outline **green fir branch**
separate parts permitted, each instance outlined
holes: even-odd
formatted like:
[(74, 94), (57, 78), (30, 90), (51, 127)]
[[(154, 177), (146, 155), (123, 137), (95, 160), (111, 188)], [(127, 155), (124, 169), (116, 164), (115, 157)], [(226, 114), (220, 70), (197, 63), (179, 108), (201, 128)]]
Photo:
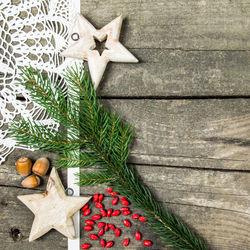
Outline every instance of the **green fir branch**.
[[(176, 217), (168, 212), (153, 196), (147, 186), (145, 186), (133, 166), (126, 164), (129, 153), (129, 148), (133, 134), (133, 130), (131, 126), (123, 122), (121, 117), (109, 112), (106, 108), (102, 106), (88, 75), (83, 69), (74, 68), (68, 69), (65, 75), (65, 79), (68, 83), (69, 89), (68, 101), (63, 95), (60, 89), (57, 87), (53, 89), (50, 87), (51, 83), (46, 77), (42, 77), (41, 73), (30, 68), (27, 68), (23, 70), (24, 76), (24, 81), (22, 84), (32, 92), (31, 97), (37, 102), (46, 109), (48, 113), (70, 132), (70, 137), (65, 140), (60, 133), (50, 132), (32, 120), (32, 126), (28, 123), (22, 122), (20, 127), (13, 125), (12, 128), (13, 135), (20, 143), (24, 143), (30, 140), (30, 146), (41, 146), (49, 150), (59, 152), (58, 167), (85, 167), (99, 166), (90, 172), (81, 171), (78, 184), (83, 186), (98, 184), (112, 185), (113, 189), (122, 195), (128, 197), (131, 202), (142, 211), (153, 231), (157, 233), (166, 246), (170, 246), (176, 249), (192, 249), (203, 250), (208, 249), (202, 240)], [(80, 153), (74, 151), (75, 143), (82, 147)], [(39, 138), (34, 137), (36, 134)]]

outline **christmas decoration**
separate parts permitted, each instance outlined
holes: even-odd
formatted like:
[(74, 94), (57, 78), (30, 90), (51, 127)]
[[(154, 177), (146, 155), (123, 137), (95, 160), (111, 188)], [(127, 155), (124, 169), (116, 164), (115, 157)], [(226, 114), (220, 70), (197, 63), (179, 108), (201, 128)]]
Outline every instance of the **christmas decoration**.
[[(95, 89), (97, 88), (101, 80), (106, 67), (109, 61), (114, 62), (130, 62), (134, 63), (139, 62), (119, 41), (120, 32), (123, 18), (120, 16), (115, 19), (101, 29), (97, 31), (94, 26), (90, 23), (84, 17), (79, 14), (77, 21), (77, 25), (72, 36), (73, 43), (65, 50), (61, 54), (62, 56), (80, 59), (88, 61), (89, 70), (91, 75), (91, 78), (95, 85)], [(95, 50), (96, 46), (95, 40), (102, 42), (106, 40), (105, 45), (104, 51), (100, 54), (98, 50)]]
[[(34, 121), (22, 119), (19, 123), (15, 123), (11, 126), (11, 130), (15, 139), (21, 143), (37, 147), (45, 150), (58, 152), (58, 167), (80, 167), (84, 168), (94, 166), (99, 166), (92, 169), (82, 171), (79, 175), (79, 184), (84, 186), (89, 185), (102, 184), (111, 185), (112, 189), (109, 194), (115, 197), (119, 196), (127, 197), (132, 204), (142, 211), (143, 217), (139, 217), (140, 221), (145, 221), (167, 246), (171, 246), (181, 249), (198, 249), (206, 250), (206, 246), (199, 237), (190, 230), (175, 216), (167, 212), (160, 203), (156, 200), (140, 178), (132, 165), (127, 164), (127, 160), (129, 153), (129, 146), (132, 139), (133, 132), (130, 126), (122, 122), (121, 118), (113, 113), (109, 113), (101, 104), (96, 95), (96, 91), (87, 74), (83, 69), (68, 69), (65, 75), (65, 80), (69, 83), (70, 93), (70, 98), (65, 99), (59, 87), (52, 88), (50, 78), (44, 79), (39, 71), (35, 71), (31, 68), (26, 68), (23, 72), (23, 80), (21, 84), (31, 91), (32, 98), (46, 109), (49, 115), (67, 129), (70, 130), (70, 137), (66, 140), (64, 131), (56, 131), (49, 132), (44, 125)], [(124, 220), (124, 225), (130, 227), (132, 223), (128, 220)], [(74, 149), (81, 148), (81, 153), (76, 155)], [(87, 225), (84, 229), (89, 231), (93, 229), (92, 226)], [(75, 117), (79, 117), (79, 120), (75, 121)], [(108, 230), (105, 224), (104, 231)], [(152, 243), (146, 242), (146, 246)]]
[(18, 200), (19, 199), (33, 212), (35, 216), (29, 238), (29, 241), (32, 241), (40, 237), (49, 231), (53, 228), (55, 229), (67, 237), (71, 238), (75, 238), (75, 230), (73, 221), (72, 216), (85, 204), (92, 198), (90, 197), (72, 197), (66, 196), (65, 191), (57, 172), (55, 168), (53, 168), (50, 175), (47, 185), (46, 192), (42, 194), (35, 194), (18, 196)]

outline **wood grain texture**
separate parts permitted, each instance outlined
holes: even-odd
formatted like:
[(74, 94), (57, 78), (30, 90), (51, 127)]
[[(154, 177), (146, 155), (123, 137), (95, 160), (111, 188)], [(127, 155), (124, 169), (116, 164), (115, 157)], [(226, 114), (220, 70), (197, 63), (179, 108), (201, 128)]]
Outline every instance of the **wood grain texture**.
[(102, 27), (122, 13), (126, 18), (123, 27), (124, 31), (122, 33), (121, 38), (129, 48), (179, 48), (187, 50), (250, 50), (250, 35), (249, 31), (250, 25), (250, 1), (242, 0), (189, 0), (191, 1), (181, 0), (177, 1), (173, 0), (139, 0), (97, 0), (93, 1), (88, 0), (86, 1), (81, 1), (81, 13), (98, 28)]
[[(241, 250), (248, 248), (250, 243), (250, 224), (249, 222), (250, 212), (249, 208), (250, 204), (249, 198), (250, 188), (249, 183), (250, 173), (238, 172), (228, 172), (208, 170), (203, 170), (176, 168), (159, 166), (149, 166), (141, 165), (136, 167), (140, 175), (159, 201), (163, 202), (165, 207), (179, 216), (190, 226), (206, 239), (212, 249), (228, 250), (237, 249)], [(17, 195), (45, 191), (45, 184), (39, 187), (38, 190), (30, 190), (21, 188), (20, 183), (21, 178), (12, 167), (6, 164), (0, 170), (0, 176), (11, 176), (8, 180), (5, 178), (0, 178), (1, 206), (1, 218), (2, 226), (0, 230), (0, 240), (3, 242), (5, 249), (13, 249), (16, 247), (23, 249), (44, 249), (53, 243), (53, 249), (66, 249), (66, 239), (57, 232), (51, 232), (33, 243), (28, 243), (27, 239), (30, 229), (33, 217), (32, 213), (21, 203), (16, 198)], [(137, 222), (133, 222), (133, 227), (129, 230), (123, 228), (121, 224), (122, 216), (117, 216), (112, 222), (123, 229), (122, 239), (125, 237), (133, 238), (133, 235), (136, 230), (142, 231), (145, 240), (149, 238), (154, 241), (154, 246), (150, 249), (165, 249), (145, 225)], [(81, 195), (87, 195), (97, 193), (106, 193), (103, 185), (98, 185), (93, 187), (81, 187)], [(17, 227), (23, 235), (23, 239), (17, 243), (8, 235), (11, 227)], [(142, 249), (141, 244), (133, 240), (129, 249)], [(103, 199), (106, 208), (111, 207), (111, 203), (112, 197)], [(66, 171), (58, 170), (64, 184), (66, 183)], [(114, 235), (111, 230), (105, 235), (105, 239), (115, 239)], [(81, 242), (89, 242), (88, 235), (83, 233), (81, 238)], [(116, 244), (114, 249), (119, 249), (122, 238), (115, 240)], [(91, 242), (95, 249), (99, 249), (99, 243), (95, 242)], [(93, 209), (93, 214), (97, 212), (92, 203), (90, 204)], [(84, 226), (84, 218), (81, 216), (81, 222)], [(112, 223), (106, 217), (104, 221)], [(140, 212), (132, 207), (133, 212)], [(43, 180), (46, 183), (48, 176)], [(112, 208), (120, 207), (120, 204)]]
[(227, 169), (249, 170), (250, 152), (250, 118), (249, 114), (250, 104), (250, 99), (232, 99), (184, 100), (105, 100), (105, 103), (109, 106), (111, 110), (121, 114), (125, 121), (131, 123), (135, 131), (135, 137), (130, 156), (129, 161), (133, 163), (148, 164), (156, 164), (174, 166), (181, 166), (199, 168)]
[(100, 96), (113, 97), (151, 97), (206, 96), (250, 96), (250, 86), (249, 82), (250, 76), (250, 51), (189, 51), (158, 49), (134, 49), (130, 51), (141, 61), (137, 64), (109, 63), (102, 82), (98, 91)]

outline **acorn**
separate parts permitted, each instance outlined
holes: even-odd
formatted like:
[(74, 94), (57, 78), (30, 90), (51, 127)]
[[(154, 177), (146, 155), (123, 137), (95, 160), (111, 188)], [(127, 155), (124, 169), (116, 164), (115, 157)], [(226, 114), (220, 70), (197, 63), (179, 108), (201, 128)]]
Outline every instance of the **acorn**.
[(21, 183), (23, 187), (32, 188), (36, 187), (40, 185), (40, 179), (39, 177), (34, 175), (29, 175), (31, 176), (26, 177)]
[(26, 157), (23, 157), (19, 158), (16, 162), (16, 166), (17, 170), (20, 175), (25, 176), (29, 175), (31, 172), (32, 163), (31, 159), (30, 159)]
[(33, 173), (38, 174), (36, 175), (42, 176), (46, 175), (47, 172), (50, 164), (49, 163), (48, 159), (46, 158), (40, 158), (38, 159), (37, 159), (32, 168)]

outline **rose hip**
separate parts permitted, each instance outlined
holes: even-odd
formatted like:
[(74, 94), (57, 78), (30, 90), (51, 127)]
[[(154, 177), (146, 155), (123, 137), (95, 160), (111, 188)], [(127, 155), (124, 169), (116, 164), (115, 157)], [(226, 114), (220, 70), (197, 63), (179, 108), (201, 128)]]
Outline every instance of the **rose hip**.
[(109, 229), (109, 227), (107, 223), (104, 228), (104, 230), (106, 233)]
[(112, 241), (108, 241), (106, 244), (105, 248), (111, 248), (114, 244), (114, 242)]
[(81, 245), (81, 249), (87, 249), (91, 247), (91, 245), (87, 243), (85, 243)]
[(138, 214), (134, 214), (130, 217), (133, 219), (137, 219), (142, 216)]
[(112, 188), (111, 187), (107, 187), (107, 191), (108, 193), (112, 192)]
[(98, 240), (99, 237), (95, 234), (90, 234), (89, 237), (91, 240)]
[(114, 234), (115, 232), (116, 237), (119, 237), (121, 233), (121, 230), (118, 228), (116, 228)]
[(104, 239), (101, 239), (100, 244), (103, 248), (106, 246), (106, 243)]
[(81, 211), (84, 211), (90, 207), (88, 206), (90, 205), (86, 204), (81, 208)]
[(117, 229), (116, 228), (113, 224), (108, 224), (108, 227), (113, 230)]
[(130, 239), (128, 238), (123, 241), (123, 246), (128, 246), (130, 241)]
[(131, 205), (129, 204), (131, 203), (127, 200), (121, 200), (121, 204), (125, 206)]
[(131, 214), (131, 211), (127, 210), (129, 211), (126, 211), (122, 212), (122, 215), (126, 215), (124, 216), (129, 215)]
[(123, 197), (119, 196), (119, 199), (123, 200), (127, 200), (127, 197)]
[(143, 241), (143, 245), (146, 246), (151, 246), (152, 244), (152, 242), (148, 240), (144, 240), (146, 241)]
[(126, 227), (130, 227), (131, 225), (130, 221), (129, 221), (125, 219), (124, 218), (123, 223)]
[(98, 214), (97, 214), (95, 216), (94, 214), (91, 218), (93, 219), (91, 220), (97, 220), (101, 219), (102, 216)]
[(119, 209), (122, 211), (126, 211), (130, 209), (127, 207), (123, 207)]
[(118, 201), (118, 198), (117, 197), (112, 200), (112, 205), (116, 205)]
[(84, 228), (85, 231), (89, 231), (93, 230), (93, 227), (89, 225), (86, 225)]
[(140, 216), (139, 219), (141, 222), (146, 222), (148, 220), (142, 216)]
[(97, 193), (93, 195), (93, 202), (97, 202), (99, 197), (99, 195)]
[(116, 192), (111, 191), (113, 192), (110, 192), (110, 195), (114, 197), (115, 197), (120, 194)]
[(121, 211), (120, 213), (120, 210), (114, 210), (111, 215), (112, 216), (116, 216), (120, 215)]
[(109, 209), (108, 209), (107, 213), (107, 217), (110, 217), (112, 213), (113, 209), (111, 208)]
[(87, 220), (84, 222), (88, 225), (94, 225), (96, 223), (92, 220)]
[(140, 241), (141, 239), (141, 233), (140, 232), (136, 232), (135, 235), (136, 240)]
[(98, 201), (101, 202), (102, 202), (102, 201), (104, 197), (103, 193), (102, 195), (101, 193), (98, 198)]
[(98, 236), (102, 236), (104, 233), (104, 229), (102, 227), (98, 232)]
[(91, 212), (91, 210), (90, 209), (86, 209), (83, 213), (84, 216), (88, 216)]
[(106, 223), (103, 222), (99, 222), (97, 225), (98, 228), (103, 228), (104, 227)]
[(105, 209), (101, 209), (100, 212), (103, 217), (106, 217), (107, 213)]
[(103, 209), (103, 204), (99, 202), (96, 202), (95, 205), (97, 208), (102, 209)]

